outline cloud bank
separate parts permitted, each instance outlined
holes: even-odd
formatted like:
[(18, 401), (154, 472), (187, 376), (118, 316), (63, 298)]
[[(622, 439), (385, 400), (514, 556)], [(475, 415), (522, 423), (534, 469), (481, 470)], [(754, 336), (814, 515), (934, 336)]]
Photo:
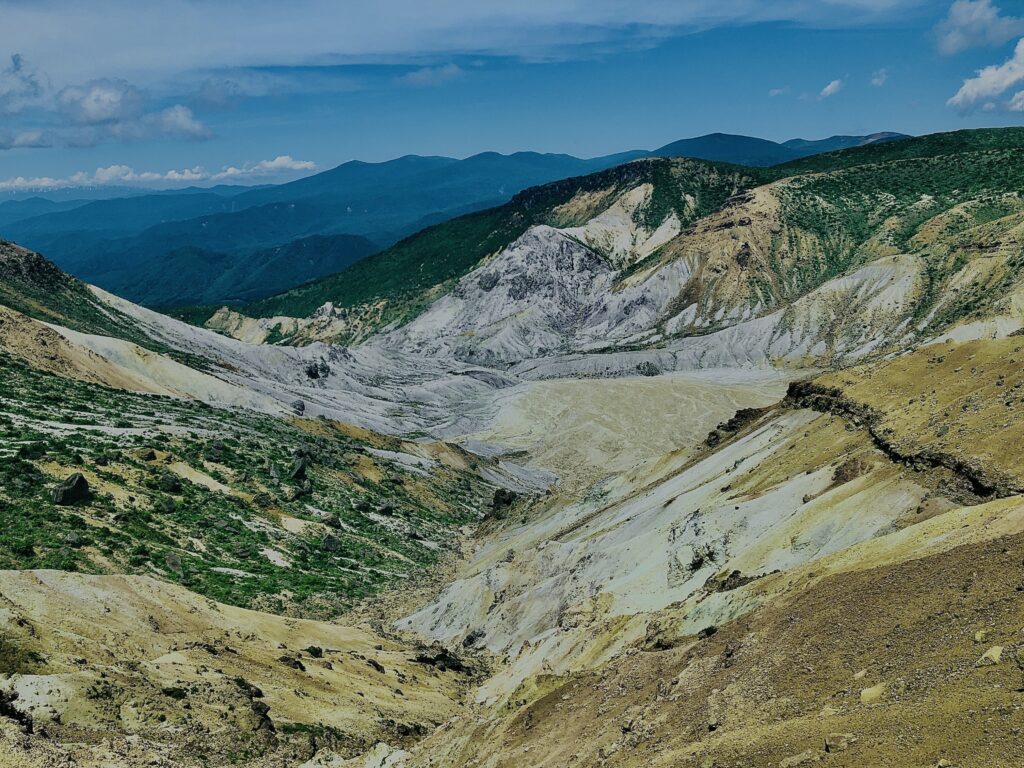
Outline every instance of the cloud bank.
[(218, 171), (209, 171), (201, 166), (190, 168), (169, 170), (164, 172), (137, 171), (129, 165), (117, 164), (97, 169), (92, 172), (79, 172), (66, 177), (31, 177), (17, 176), (0, 181), (0, 191), (14, 192), (25, 191), (43, 191), (76, 187), (129, 185), (142, 186), (150, 185), (157, 186), (208, 183), (242, 183), (249, 181), (272, 179), (315, 171), (317, 167), (312, 161), (297, 160), (288, 155), (281, 155), (274, 158), (240, 166), (226, 166)]

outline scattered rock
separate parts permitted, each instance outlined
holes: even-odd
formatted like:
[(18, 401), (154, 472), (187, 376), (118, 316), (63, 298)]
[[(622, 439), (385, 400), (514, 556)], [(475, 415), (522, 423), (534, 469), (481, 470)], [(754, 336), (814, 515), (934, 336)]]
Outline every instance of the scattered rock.
[(870, 704), (878, 702), (882, 697), (886, 689), (886, 684), (883, 682), (868, 688), (863, 689), (860, 694), (861, 703), (866, 704)]
[(813, 750), (808, 750), (799, 754), (781, 760), (779, 764), (779, 768), (791, 768), (816, 762), (820, 759), (821, 755)]
[(305, 667), (301, 661), (297, 658), (286, 654), (279, 657), (278, 661), (288, 667), (305, 672)]
[(204, 447), (203, 454), (203, 458), (208, 461), (219, 463), (223, 461), (228, 448), (222, 440), (214, 440), (207, 443)]
[(183, 565), (180, 556), (174, 552), (168, 552), (165, 557), (165, 563), (169, 569), (180, 574), (183, 572)]
[(978, 660), (975, 665), (977, 667), (992, 666), (1000, 663), (1003, 650), (1003, 646), (993, 646), (986, 651)]
[(480, 643), (484, 638), (486, 634), (484, 628), (477, 628), (472, 631), (463, 638), (462, 645), (465, 648), (470, 648)]
[(830, 753), (838, 752), (847, 750), (851, 744), (855, 743), (857, 739), (855, 735), (851, 733), (832, 733), (827, 735), (824, 741), (825, 752)]
[(76, 532), (72, 532), (66, 533), (63, 539), (65, 545), (72, 548), (78, 548), (84, 544), (84, 540), (82, 536)]
[(506, 488), (497, 488), (494, 493), (491, 506), (496, 510), (510, 507), (516, 500), (519, 496), (513, 491)]
[(305, 455), (299, 455), (294, 458), (289, 469), (288, 475), (290, 479), (298, 481), (306, 479), (307, 475), (307, 471), (311, 464), (309, 457)]
[(303, 400), (298, 399), (291, 402), (290, 406), (293, 412), (298, 415), (303, 415), (306, 409), (306, 406)]
[(85, 500), (89, 497), (90, 490), (88, 482), (81, 473), (74, 473), (55, 488), (52, 493), (52, 499), (55, 504), (62, 506), (69, 506)]
[(33, 718), (29, 715), (20, 711), (14, 706), (14, 702), (18, 699), (18, 693), (15, 691), (0, 691), (0, 717), (8, 718), (19, 724), (23, 732), (27, 734), (33, 734)]
[(367, 664), (379, 673), (384, 674), (386, 671), (383, 665), (373, 659), (367, 659)]
[(157, 474), (153, 483), (158, 490), (173, 494), (178, 494), (182, 492), (182, 484), (179, 478), (171, 472), (165, 470)]
[(331, 535), (326, 535), (321, 542), (321, 549), (326, 552), (339, 552), (342, 548), (342, 542), (337, 538)]
[(413, 659), (417, 663), (434, 667), (443, 672), (449, 670), (459, 672), (465, 672), (469, 671), (463, 659), (441, 644), (436, 641), (431, 647), (421, 649)]

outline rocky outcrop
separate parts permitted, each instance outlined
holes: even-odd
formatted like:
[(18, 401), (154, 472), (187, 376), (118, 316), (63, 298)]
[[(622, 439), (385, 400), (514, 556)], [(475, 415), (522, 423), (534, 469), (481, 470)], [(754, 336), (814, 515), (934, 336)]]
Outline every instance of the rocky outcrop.
[(52, 501), (59, 506), (70, 506), (90, 498), (90, 491), (88, 481), (81, 473), (74, 473), (52, 490)]

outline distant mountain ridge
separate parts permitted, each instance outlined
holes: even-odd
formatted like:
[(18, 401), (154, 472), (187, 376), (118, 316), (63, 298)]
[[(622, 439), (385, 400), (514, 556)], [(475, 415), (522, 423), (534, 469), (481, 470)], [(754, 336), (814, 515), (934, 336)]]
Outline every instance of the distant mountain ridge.
[(772, 166), (818, 154), (908, 138), (905, 134), (890, 132), (880, 132), (865, 136), (839, 135), (819, 140), (793, 139), (780, 143), (764, 139), (732, 134), (717, 133), (673, 142), (653, 151), (651, 155), (665, 157), (686, 157), (758, 167)]
[[(53, 201), (38, 197), (0, 202), (0, 236), (43, 253), (77, 277), (128, 298), (157, 307), (243, 299), (257, 299), (339, 270), (357, 255), (365, 256), (425, 228), (461, 215), (501, 205), (521, 190), (566, 178), (586, 175), (644, 157), (681, 156), (760, 167), (795, 160), (819, 152), (901, 137), (898, 133), (832, 137), (819, 141), (796, 139), (784, 144), (743, 136), (713, 134), (675, 142), (654, 151), (636, 150), (587, 159), (561, 154), (484, 152), (461, 160), (449, 157), (408, 155), (380, 163), (353, 161), (289, 183), (254, 188), (224, 187), (135, 193), (106, 200), (70, 199), (65, 189)], [(215, 264), (227, 274), (243, 277), (247, 270), (270, 278), (264, 283), (246, 279), (244, 288), (235, 291), (223, 280), (206, 280), (207, 270)], [(275, 268), (266, 270), (262, 259), (273, 249), (303, 254), (301, 267), (289, 271), (279, 255), (270, 259)], [(333, 240), (323, 259), (308, 259), (310, 238), (338, 236), (358, 239)], [(178, 270), (184, 254), (200, 274)], [(288, 248), (295, 241), (306, 241), (305, 248)], [(293, 282), (281, 283), (291, 273)]]

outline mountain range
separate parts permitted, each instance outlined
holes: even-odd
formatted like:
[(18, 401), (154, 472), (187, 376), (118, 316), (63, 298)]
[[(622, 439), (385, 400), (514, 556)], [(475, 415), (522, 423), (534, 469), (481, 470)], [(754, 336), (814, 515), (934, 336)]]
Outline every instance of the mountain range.
[(856, 147), (758, 167), (676, 157), (648, 157), (522, 190), (500, 205), (438, 222), (336, 273), (254, 302), (189, 313), (190, 324), (82, 282), (37, 252), (0, 241), (0, 765), (361, 768), (526, 768), (1018, 766), (1022, 722), (1024, 485), (1024, 128), (944, 133)]
[[(741, 136), (718, 134), (675, 142), (652, 152), (633, 151), (585, 160), (566, 155), (523, 152), (507, 155), (484, 153), (462, 160), (411, 155), (381, 163), (349, 162), (327, 171), (286, 184), (249, 189), (233, 186), (142, 194), (99, 200), (81, 200), (29, 198), (0, 203), (0, 235), (48, 255), (63, 268), (92, 283), (153, 307), (257, 299), (334, 271), (427, 226), (466, 213), (500, 204), (525, 188), (563, 178), (583, 175), (645, 156), (684, 156), (762, 167), (827, 151), (902, 138), (900, 134), (885, 133), (859, 137), (839, 136), (819, 141), (792, 140), (783, 144)], [(294, 266), (268, 255), (284, 247), (296, 252), (315, 235), (325, 257)], [(243, 283), (223, 276), (241, 271), (260, 275)], [(189, 271), (175, 270), (187, 253)]]

